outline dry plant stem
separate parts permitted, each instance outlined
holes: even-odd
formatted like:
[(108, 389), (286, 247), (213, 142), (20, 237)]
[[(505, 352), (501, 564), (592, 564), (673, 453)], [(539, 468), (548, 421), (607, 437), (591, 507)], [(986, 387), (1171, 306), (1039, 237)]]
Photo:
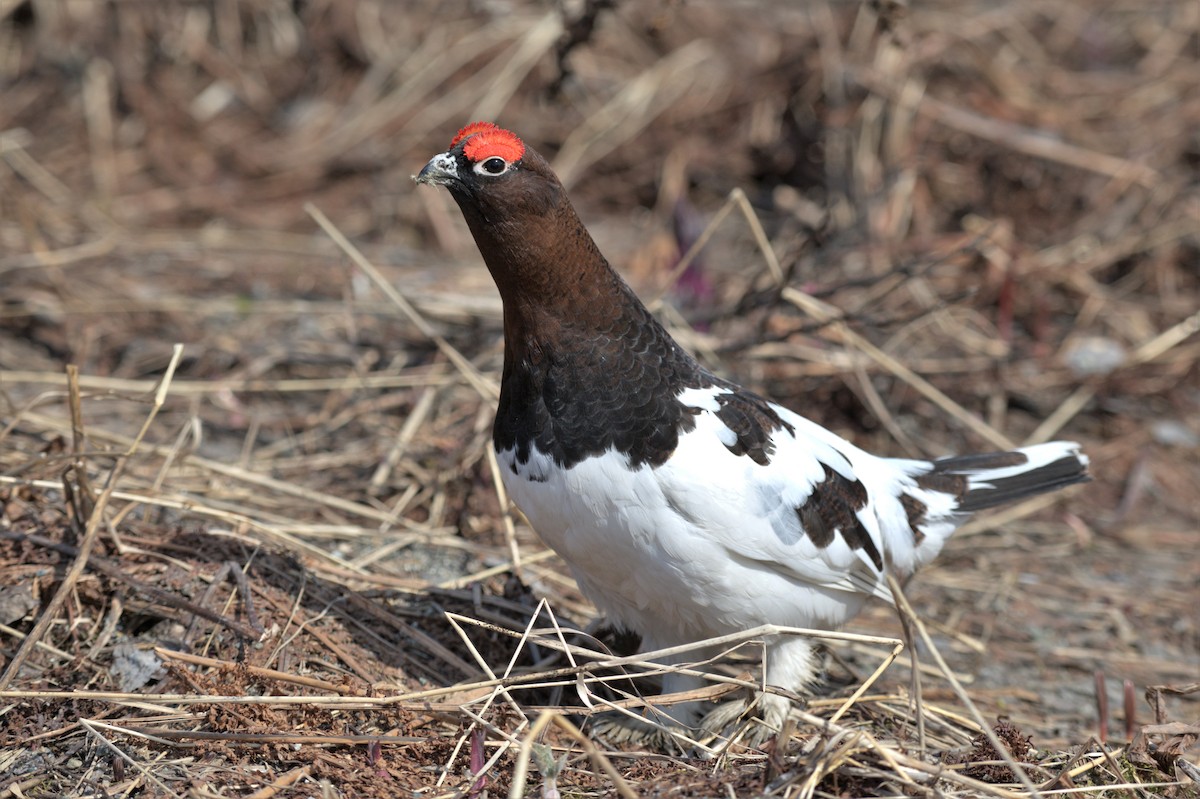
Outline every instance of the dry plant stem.
[(87, 467), (84, 455), (86, 444), (82, 415), (82, 402), (78, 377), (78, 366), (69, 363), (66, 368), (68, 387), (68, 405), (71, 417), (72, 451), (73, 456), (72, 463), (62, 474), (63, 489), (78, 532), (84, 529), (94, 507), (94, 497), (87, 474)]
[[(1067, 765), (1066, 770), (1047, 784), (1058, 784), (1064, 778), (1071, 780), (1097, 768), (1103, 763), (1107, 762), (1107, 758), (1097, 752), (1080, 752), (1077, 756), (1073, 757)], [(1072, 765), (1081, 758), (1088, 758), (1085, 762), (1077, 766)], [(1060, 791), (1046, 790), (1045, 794), (1065, 792), (1070, 791)], [(1117, 753), (1125, 751), (1121, 748)]]
[[(750, 640), (772, 631), (811, 632), (817, 631), (799, 631), (788, 628), (760, 627), (748, 632), (621, 658), (614, 658), (605, 653), (573, 645), (566, 647), (574, 655), (589, 658), (589, 663), (514, 676), (506, 680), (490, 679), (455, 687), (434, 689), (393, 697), (394, 701), (408, 701), (414, 699), (457, 693), (463, 690), (485, 688), (503, 684), (507, 686), (524, 685), (528, 687), (566, 678), (575, 678), (578, 674), (594, 669), (620, 668), (630, 666), (642, 669), (645, 675), (650, 676), (669, 672), (704, 677), (714, 682), (744, 688), (756, 689), (760, 687), (757, 682), (707, 673), (696, 669), (679, 666), (665, 666), (652, 659), (685, 653), (703, 647)], [(517, 639), (524, 634), (506, 628), (461, 615), (447, 612), (446, 617)], [(558, 651), (560, 644), (556, 636), (532, 635), (530, 640), (544, 647)], [(624, 674), (605, 678), (590, 678), (598, 682), (628, 679)], [(638, 700), (636, 706), (643, 707), (646, 703)], [(688, 701), (686, 697), (675, 701)]]
[[(468, 106), (494, 88), (492, 77), (500, 71), (508, 56), (504, 52), (473, 71), (472, 77), (448, 92), (444, 76), (455, 74), (466, 64), (503, 41), (526, 34), (535, 23), (526, 16), (514, 14), (496, 18), (487, 26), (457, 39), (452, 47), (444, 34), (446, 27), (440, 26), (430, 31), (424, 43), (401, 59), (397, 58), (387, 70), (377, 73), (377, 80), (368, 76), (359, 86), (349, 104), (353, 109), (327, 134), (312, 144), (294, 148), (285, 153), (287, 163), (322, 163), (357, 146), (380, 133), (383, 128), (404, 120), (403, 133), (418, 138), (447, 119), (466, 115)], [(395, 87), (385, 93), (385, 83)], [(362, 32), (369, 33), (372, 26), (366, 25)]]
[(1136, 700), (1134, 692), (1134, 683), (1130, 680), (1126, 678), (1123, 682), (1123, 706), (1125, 718), (1125, 726), (1126, 740), (1132, 741), (1136, 734), (1137, 729), (1136, 718)]
[[(388, 523), (404, 529), (425, 532), (429, 529), (376, 508), (235, 466), (194, 455), (186, 455), (181, 462), (259, 487), (328, 506), (361, 518)], [(206, 507), (195, 498), (175, 499), (120, 493), (118, 497), (155, 504), (164, 507), (187, 510), (233, 521), (246, 523), (285, 539), (289, 546), (294, 546), (321, 560), (333, 560), (326, 552), (293, 538), (266, 522), (255, 518), (248, 510), (242, 514)], [(27, 412), (26, 418), (49, 429), (62, 429), (62, 422), (58, 418)], [(129, 438), (106, 431), (92, 431), (91, 438), (120, 443), (129, 443)], [(171, 451), (170, 447), (149, 445), (145, 448), (154, 454), (165, 455)], [(23, 483), (0, 475), (0, 482)]]
[[(1144, 164), (1066, 143), (1056, 134), (1048, 136), (1046, 131), (1032, 129), (960, 108), (923, 94), (917, 106), (917, 112), (932, 119), (945, 126), (984, 140), (990, 141), (1018, 152), (1120, 180), (1132, 180), (1148, 188), (1153, 188), (1160, 183), (1161, 177), (1158, 171)], [(891, 80), (873, 70), (848, 70), (848, 76), (872, 92), (889, 97), (899, 103), (902, 89)]]
[(82, 470), (83, 466), (82, 459), (85, 448), (86, 442), (82, 417), (82, 405), (79, 382), (79, 374), (78, 367), (73, 364), (68, 364), (65, 370), (68, 384), (68, 403), (71, 419), (72, 443), (72, 452), (75, 457), (75, 467)]
[(665, 325), (676, 341), (696, 355), (702, 362), (717, 363), (721, 362), (721, 357), (713, 347), (711, 339), (698, 333), (675, 307), (666, 303), (660, 303), (655, 310), (661, 314), (659, 321)]
[[(835, 722), (851, 709), (855, 703), (862, 700), (866, 693), (898, 657), (905, 647), (905, 642), (894, 641), (894, 646), (891, 652), (861, 684), (830, 718), (830, 722)], [(916, 673), (917, 669), (913, 668), (911, 672)], [(916, 651), (910, 648), (910, 652)], [(915, 653), (911, 657), (915, 659)]]
[(99, 653), (107, 649), (113, 637), (116, 633), (125, 609), (125, 604), (122, 597), (118, 594), (114, 594), (109, 598), (108, 607), (103, 624), (98, 633), (94, 636), (90, 646), (83, 656), (87, 661), (96, 662)]
[[(438, 386), (430, 385), (425, 388), (401, 428), (392, 447), (385, 458), (377, 467), (368, 484), (368, 492), (377, 493), (386, 483), (396, 466), (401, 460), (419, 429), (428, 416), (438, 396)], [(435, 369), (439, 374), (444, 366), (440, 364)]]
[(919, 458), (925, 457), (926, 454), (899, 425), (894, 416), (883, 401), (861, 362), (855, 362), (854, 367), (854, 374), (868, 406), (892, 436), (910, 457)]
[(1139, 163), (1066, 143), (1041, 131), (1027, 129), (992, 117), (986, 117), (939, 101), (926, 95), (922, 98), (918, 111), (949, 127), (1035, 157), (1043, 158), (1076, 168), (1123, 180), (1131, 179), (1151, 189), (1161, 180), (1156, 170)]
[[(459, 577), (451, 578), (435, 585), (441, 589), (452, 589), (461, 588), (470, 584), (479, 582), (501, 573), (512, 570), (515, 565), (511, 562), (505, 562)], [(554, 559), (557, 555), (553, 550), (543, 549), (531, 555), (522, 556), (522, 564), (526, 567), (533, 566), (545, 561)]]
[[(1140, 345), (1123, 368), (1145, 364), (1155, 360), (1181, 343), (1200, 330), (1200, 310)], [(1060, 404), (1058, 408), (1028, 437), (1026, 444), (1042, 443), (1053, 437), (1093, 399), (1099, 390), (1099, 384), (1089, 383), (1080, 386)]]
[(708, 242), (731, 211), (736, 208), (742, 213), (763, 256), (768, 269), (777, 284), (782, 284), (784, 279), (782, 269), (762, 225), (741, 187), (731, 190), (725, 202), (708, 223), (700, 235), (666, 277), (662, 285), (655, 294), (647, 298), (647, 306), (654, 311), (661, 302), (662, 298), (675, 284)]
[(459, 624), (452, 614), (446, 613), (447, 617), (455, 631), (466, 647), (478, 666), (487, 676), (488, 681), (495, 685), (495, 689), (486, 701), (485, 706), (490, 704), (497, 694), (501, 695), (518, 715), (523, 715), (519, 705), (508, 691), (506, 683), (508, 678), (507, 674), (503, 677), (498, 677)]
[[(207, 396), (229, 391), (241, 393), (294, 393), (332, 391), (346, 388), (347, 377), (331, 378), (303, 378), (274, 380), (262, 379), (174, 381), (171, 392), (176, 396)], [(354, 387), (365, 389), (395, 389), (425, 386), (441, 387), (456, 379), (429, 375), (356, 375), (352, 377)], [(156, 387), (156, 381), (100, 376), (80, 376), (80, 386), (89, 390), (135, 394), (148, 391)], [(0, 370), (0, 381), (15, 384), (39, 384), (59, 386), (65, 382), (62, 374), (54, 372)]]
[[(508, 679), (516, 665), (521, 651), (526, 647), (534, 625), (544, 609), (550, 616), (552, 623), (559, 639), (565, 644), (561, 630), (546, 600), (542, 598), (530, 615), (519, 642), (503, 672), (504, 681)], [(521, 717), (517, 732), (529, 725), (529, 718), (501, 682), (489, 695), (478, 713), (473, 713), (463, 706), (462, 711), (470, 716), (476, 723), (492, 728), (482, 717), (498, 695), (502, 696)], [(481, 774), (486, 773), (509, 747), (518, 743), (514, 736), (501, 732), (507, 741), (477, 773)], [(481, 658), (459, 624), (451, 619), (452, 624), (474, 655), (478, 657), (482, 666), (489, 677), (494, 678), (494, 673)], [(439, 783), (449, 771), (454, 759), (473, 730), (469, 728), (456, 744), (455, 749)]]
[(1009, 767), (1032, 798), (1040, 795), (1038, 790), (1025, 771), (1013, 758), (1011, 754), (984, 718), (945, 662), (920, 618), (909, 603), (898, 581), (893, 575), (888, 575), (888, 581), (898, 612), (910, 623), (926, 646), (959, 699), (972, 715), (980, 729), (999, 756)]
[(307, 778), (311, 775), (312, 767), (307, 765), (292, 770), (281, 776), (271, 784), (247, 796), (246, 799), (272, 799), (283, 789), (291, 786), (303, 779)]
[(579, 743), (594, 765), (606, 774), (612, 782), (617, 794), (626, 799), (637, 799), (637, 795), (616, 770), (608, 759), (582, 732), (559, 713), (552, 711), (543, 711), (523, 739), (516, 764), (513, 771), (509, 799), (522, 799), (525, 793), (533, 742), (553, 723), (573, 739)]
[(486, 455), (504, 526), (505, 539), (508, 546), (511, 560), (511, 567), (518, 575), (522, 576), (522, 562), (519, 544), (517, 540), (512, 508), (503, 482), (493, 442), (489, 441), (486, 446)]
[(475, 712), (463, 705), (457, 710), (472, 722), (458, 739), (447, 764), (440, 769), (441, 773), (436, 783), (439, 788), (451, 773), (453, 763), (472, 735), (478, 730), (486, 730), (504, 739), (500, 746), (496, 747), (496, 751), (479, 769), (472, 772), (475, 778), (479, 778), (491, 770), (504, 754), (514, 747), (519, 746), (520, 742), (516, 735), (529, 726), (529, 720), (524, 714), (511, 734), (483, 718), (480, 712)]
[(309, 735), (286, 733), (262, 733), (214, 732), (191, 730), (173, 730), (134, 726), (122, 726), (86, 719), (85, 723), (113, 731), (143, 738), (156, 743), (171, 745), (178, 741), (214, 741), (260, 745), (286, 745), (311, 744), (333, 746), (346, 746), (379, 743), (409, 744), (423, 742), (424, 738), (411, 736), (357, 735)]
[(737, 206), (745, 218), (755, 240), (762, 253), (768, 268), (777, 284), (782, 285), (784, 278), (782, 268), (765, 232), (760, 220), (750, 204), (742, 188), (735, 188), (730, 195), (731, 199)]
[(1139, 790), (1145, 795), (1145, 789), (1152, 788), (1156, 789), (1177, 787), (1185, 785), (1185, 783), (1176, 781), (1177, 782), (1127, 783), (1121, 783), (1060, 789), (1045, 790), (1043, 794), (1047, 796), (1070, 796), (1076, 794), (1099, 793), (1106, 791)]
[[(0, 690), (7, 689), (54, 620), (85, 569), (104, 517), (104, 512), (128, 461), (136, 453), (141, 441), (165, 400), (173, 376), (182, 353), (182, 346), (177, 344), (172, 357), (156, 394), (154, 404), (138, 434), (124, 454), (118, 457), (106, 481), (105, 487), (92, 508), (74, 561), (45, 609), (0, 677)], [(76, 443), (84, 438), (77, 380), (70, 383), (76, 387), (71, 396), (71, 410), (73, 430), (77, 433)], [(68, 366), (68, 377), (78, 373), (76, 367)]]
[(1006, 509), (991, 511), (973, 518), (956, 530), (954, 534), (956, 538), (963, 538), (999, 528), (1012, 522), (1025, 518), (1053, 505), (1060, 501), (1060, 497), (1054, 494), (1039, 495)]
[[(85, 700), (103, 702), (162, 713), (170, 713), (173, 706), (185, 707), (193, 705), (261, 706), (278, 708), (301, 707), (324, 707), (339, 711), (373, 710), (389, 708), (422, 713), (457, 713), (466, 709), (468, 704), (458, 700), (450, 702), (432, 702), (427, 699), (408, 701), (395, 701), (395, 696), (380, 697), (345, 695), (318, 696), (310, 694), (259, 696), (238, 696), (199, 694), (143, 694), (101, 691), (50, 691), (0, 690), (0, 699), (70, 703)], [(739, 688), (735, 684), (727, 689), (723, 687), (664, 695), (671, 703), (715, 699)], [(459, 694), (479, 684), (496, 686), (500, 680), (454, 686), (437, 690), (438, 695)], [(610, 706), (615, 708), (647, 706), (645, 701), (638, 699), (614, 702)], [(227, 661), (215, 661), (220, 667), (229, 668), (235, 664)], [(557, 710), (561, 708), (536, 706), (525, 706), (537, 710)], [(532, 682), (527, 687), (546, 687)], [(280, 681), (295, 684), (295, 678)], [(585, 715), (587, 709), (579, 709), (578, 714)], [(741, 687), (757, 687), (752, 682)], [(656, 699), (657, 704), (667, 703)]]
[[(76, 656), (42, 641), (38, 641), (36, 645), (38, 649), (51, 654), (63, 661), (70, 661)], [(26, 633), (11, 627), (5, 624), (0, 624), (0, 632), (17, 640), (23, 640), (28, 637)]]
[[(815, 757), (811, 757), (806, 764), (808, 771), (798, 791), (799, 799), (811, 799), (816, 794), (819, 784), (828, 776), (834, 773), (842, 766), (853, 761), (853, 756), (865, 748), (866, 737), (862, 732), (847, 730), (821, 739), (821, 748)], [(890, 762), (893, 767), (893, 774), (899, 776), (904, 784), (919, 788)]]
[(664, 280), (662, 285), (655, 294), (646, 298), (646, 306), (652, 310), (656, 310), (663, 297), (675, 284), (699, 253), (706, 245), (720, 225), (734, 208), (732, 191), (730, 195), (710, 220), (704, 229)]
[(0, 799), (9, 799), (9, 797), (19, 797), (19, 799), (24, 799), (26, 792), (30, 792), (40, 784), (51, 779), (50, 774), (44, 774), (30, 778), (21, 782), (13, 782), (4, 791), (0, 792)]
[[(845, 343), (858, 349), (886, 370), (905, 382), (959, 420), (969, 429), (996, 447), (1007, 450), (1014, 448), (1014, 443), (994, 428), (965, 409), (927, 381), (855, 332), (840, 320), (843, 316), (839, 309), (792, 288), (783, 288), (782, 296), (821, 323), (829, 323), (834, 334)], [(662, 296), (677, 280), (735, 205), (742, 211), (770, 271), (777, 281), (782, 281), (782, 269), (757, 215), (740, 189), (735, 189), (692, 246), (672, 271), (653, 303), (659, 302)], [(911, 445), (911, 441), (898, 437), (902, 445)]]
[[(491, 680), (475, 685), (515, 685), (523, 682), (526, 688), (564, 684), (556, 681), (572, 675), (576, 676), (574, 683), (588, 709), (577, 711), (584, 715), (608, 711), (616, 711), (650, 724), (687, 746), (715, 755), (716, 751), (671, 727), (632, 713), (634, 709), (657, 710), (660, 706), (716, 697), (726, 690), (709, 688), (660, 696), (647, 699), (636, 697), (618, 701), (609, 701), (585, 691), (588, 683), (627, 680), (627, 675), (583, 678), (588, 670), (629, 665), (644, 669), (643, 675), (671, 673), (699, 676), (732, 690), (736, 687), (764, 689), (759, 683), (724, 676), (686, 665), (663, 665), (652, 660), (669, 655), (676, 655), (700, 648), (717, 647), (729, 644), (735, 646), (767, 635), (791, 633), (846, 640), (861, 640), (865, 637), (851, 634), (778, 627), (768, 625), (746, 632), (625, 658), (611, 658), (602, 653), (567, 644), (561, 629), (555, 624), (553, 637), (533, 635), (530, 627), (520, 633), (453, 613), (446, 613), (457, 630), (460, 622), (469, 623), (498, 633), (519, 637), (523, 644), (527, 639), (547, 648), (565, 652), (574, 661), (575, 654), (593, 659), (590, 663), (510, 678), (506, 669), (505, 679), (499, 680), (484, 666)], [(832, 720), (840, 718), (858, 701), (898, 656), (904, 645), (895, 639), (875, 639), (876, 643), (885, 642), (893, 644), (893, 650), (876, 669), (840, 707)], [(796, 697), (770, 687), (769, 692)]]
[[(909, 770), (924, 774), (934, 779), (944, 779), (1001, 799), (1024, 799), (1025, 795), (968, 777), (955, 771), (947, 769), (944, 765), (927, 763), (920, 759), (907, 756), (882, 744), (865, 731), (858, 731), (873, 750), (890, 766), (897, 777), (908, 784), (912, 781), (903, 770)], [(826, 720), (798, 710), (796, 714), (801, 721), (816, 728), (835, 734), (843, 734), (848, 732), (847, 728), (834, 724), (830, 724)]]
[(241, 596), (244, 610), (249, 626), (261, 637), (265, 631), (258, 619), (254, 606), (252, 591), (246, 578), (245, 570), (235, 561), (230, 560), (225, 562), (214, 576), (208, 588), (205, 592), (199, 604), (205, 607), (226, 578), (234, 582), (236, 589), (236, 594)]
[[(32, 137), (29, 131), (23, 128), (16, 128), (0, 132), (0, 157), (4, 157), (10, 151), (27, 147), (32, 143)], [(0, 0), (0, 17), (5, 17), (10, 10), (21, 4), (21, 0)]]
[[(7, 147), (0, 148), (0, 155), (12, 169), (32, 185), (56, 206), (64, 208), (77, 208), (82, 218), (92, 230), (102, 235), (107, 242), (114, 238), (117, 231), (114, 221), (89, 202), (78, 204), (74, 201), (78, 195), (38, 162), (17, 142), (10, 138)], [(34, 253), (35, 257), (41, 253)]]
[[(489, 709), (497, 696), (501, 696), (522, 719), (521, 723), (522, 727), (528, 724), (528, 718), (504, 685), (503, 680), (497, 680), (495, 673), (458, 622), (451, 613), (446, 615), (452, 626), (476, 662), (489, 678), (497, 683), (477, 713), (468, 711), (465, 706), (461, 710), (474, 720), (458, 739), (437, 783), (440, 786), (451, 771), (454, 762), (472, 734), (477, 725), (490, 727), (481, 716)], [(508, 678), (531, 629), (545, 604), (545, 600), (541, 600), (530, 616), (520, 642), (504, 672), (504, 679)], [(508, 742), (479, 773), (483, 774), (510, 744)]]
[(495, 77), (470, 116), (471, 119), (492, 119), (498, 116), (515, 93), (524, 78), (558, 39), (562, 32), (561, 14), (557, 10), (546, 14), (530, 27), (528, 31), (513, 44), (502, 67), (494, 71), (490, 68), (486, 71)]
[(695, 40), (678, 48), (664, 56), (637, 76), (623, 83), (623, 88), (567, 136), (551, 164), (564, 186), (570, 189), (577, 178), (584, 174), (585, 170), (643, 131), (651, 120), (677, 99), (696, 87), (702, 65), (712, 56), (711, 44), (703, 40)]
[[(1124, 773), (1121, 766), (1116, 760), (1114, 753), (1109, 751), (1107, 746), (1103, 743), (1099, 743), (1099, 749), (1101, 754), (1114, 775), (1120, 775)], [(1145, 789), (1139, 785), (1135, 785), (1132, 789), (1136, 794), (1144, 799), (1149, 799)], [(1117, 752), (1123, 751), (1123, 748), (1118, 748)]]
[(115, 127), (113, 116), (113, 68), (111, 63), (105, 59), (97, 57), (90, 60), (85, 71), (82, 89), (82, 98), (84, 102), (84, 116), (89, 136), (92, 173), (100, 200), (107, 207), (116, 193), (118, 169), (116, 164), (114, 143)]
[(135, 769), (146, 779), (157, 786), (159, 790), (163, 792), (161, 795), (183, 798), (172, 790), (139, 762), (117, 747), (100, 733), (99, 729), (115, 730), (112, 726), (94, 720), (80, 719), (81, 726), (102, 745)]
[(1012, 441), (963, 407), (911, 370), (852, 330), (840, 319), (841, 315), (835, 307), (790, 287), (781, 292), (784, 298), (820, 322), (828, 322), (832, 333), (843, 342), (860, 350), (866, 355), (961, 422), (969, 429), (994, 446), (1005, 450), (1012, 449), (1015, 445)]
[(918, 659), (918, 651), (913, 638), (913, 631), (909, 618), (905, 613), (899, 614), (903, 633), (903, 639), (908, 646), (913, 667), (910, 670), (912, 698), (917, 723), (918, 737), (918, 751), (923, 758), (927, 751), (927, 743), (925, 719), (926, 715), (923, 699), (921, 669), (916, 667)]
[[(200, 424), (197, 417), (192, 416), (181, 426), (177, 435), (155, 476), (151, 489), (154, 494), (160, 493), (172, 469), (189, 438), (194, 442), (193, 447), (199, 446), (200, 436)], [(247, 436), (247, 448), (254, 439)], [(248, 458), (248, 454), (240, 460), (244, 463)]]
[[(133, 578), (113, 562), (103, 558), (88, 558), (86, 565), (88, 569), (104, 574), (112, 579), (126, 584), (137, 593), (163, 603), (224, 626), (245, 639), (256, 640), (260, 635), (252, 629), (205, 607), (191, 602), (169, 591)], [(24, 541), (72, 556), (80, 559), (83, 551), (82, 545), (75, 547), (53, 541), (44, 537), (30, 534), (17, 534), (0, 532), (0, 538)], [(113, 491), (113, 498), (118, 495)]]
[[(320, 567), (341, 576), (361, 577), (361, 573), (345, 568), (345, 564), (330, 557), (328, 552), (296, 538), (270, 523), (256, 518), (247, 511), (243, 513), (207, 507), (190, 498), (176, 499), (129, 492), (117, 491), (112, 494), (114, 499), (182, 511), (223, 521), (234, 527), (245, 526), (260, 531), (266, 535), (317, 560)], [(291, 528), (304, 534), (339, 532), (351, 534), (362, 534), (374, 531), (366, 531), (361, 528), (342, 525), (295, 525)], [(27, 480), (0, 475), (0, 485), (24, 485), (45, 489), (61, 488), (61, 484), (45, 480)], [(217, 537), (224, 536), (243, 541), (252, 546), (261, 545), (261, 541), (229, 530), (215, 529), (209, 533)], [(48, 547), (60, 548), (65, 546), (38, 536), (24, 536), (29, 540)], [(387, 580), (381, 576), (375, 576), (375, 580)], [(535, 560), (543, 559), (540, 552)]]
[(87, 566), (87, 562), (98, 535), (105, 509), (115, 487), (116, 479), (123, 470), (127, 457), (123, 456), (118, 458), (110, 473), (104, 489), (92, 508), (76, 557), (53, 596), (0, 677), (0, 690), (5, 690), (18, 675), (22, 667), (54, 621), (63, 605), (72, 592), (77, 581)]
[(483, 376), (470, 361), (434, 329), (424, 317), (373, 265), (318, 208), (311, 204), (305, 204), (305, 210), (355, 264), (360, 269), (368, 276), (417, 328), (424, 335), (429, 338), (456, 367), (485, 400), (496, 400), (499, 395), (499, 388), (494, 381)]
[[(546, 613), (550, 618), (556, 638), (568, 660), (569, 664), (573, 667), (578, 665), (574, 655), (570, 650), (563, 630), (559, 623), (552, 606), (548, 600), (542, 599), (539, 603), (539, 608), (544, 607)], [(575, 686), (577, 694), (584, 703), (588, 703), (589, 695), (583, 680), (582, 672), (577, 676)], [(515, 651), (506, 672), (506, 677), (516, 665), (517, 654)], [(530, 627), (526, 630), (526, 635), (532, 632), (532, 619), (536, 619), (536, 614), (532, 617)]]

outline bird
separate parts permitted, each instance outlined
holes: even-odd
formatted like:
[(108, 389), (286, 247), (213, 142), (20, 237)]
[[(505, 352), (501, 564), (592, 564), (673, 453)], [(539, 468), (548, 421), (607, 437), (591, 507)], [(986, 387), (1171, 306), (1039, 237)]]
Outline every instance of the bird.
[[(1000, 452), (951, 456), (933, 460), (876, 456), (807, 418), (717, 375), (680, 346), (603, 256), (546, 159), (512, 132), (491, 122), (473, 122), (457, 132), (446, 151), (433, 156), (413, 180), (447, 189), (459, 208), (503, 301), (504, 356), (493, 440), (506, 492), (544, 542), (565, 561), (583, 594), (616, 626), (640, 634), (645, 652), (691, 644), (768, 625), (834, 630), (857, 615), (871, 596), (893, 602), (887, 575), (903, 580), (936, 556), (946, 540), (972, 513), (1089, 480), (1087, 457), (1076, 442), (1056, 441)], [(765, 638), (765, 684), (799, 694), (811, 688), (820, 665), (810, 637), (774, 634)], [(755, 699), (765, 729), (780, 730), (792, 706), (786, 694), (764, 691)], [(689, 731), (703, 728), (705, 705), (687, 701), (667, 709), (672, 724)], [(702, 678), (671, 671), (663, 679), (665, 693), (699, 688)], [(699, 659), (704, 648), (679, 657)]]

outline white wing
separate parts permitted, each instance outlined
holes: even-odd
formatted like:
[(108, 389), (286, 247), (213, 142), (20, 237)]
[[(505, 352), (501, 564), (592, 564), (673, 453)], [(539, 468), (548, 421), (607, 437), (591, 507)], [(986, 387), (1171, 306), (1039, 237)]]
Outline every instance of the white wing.
[(781, 406), (765, 404), (783, 424), (770, 431), (769, 451), (756, 460), (747, 453), (735, 454), (737, 434), (718, 415), (732, 391), (724, 388), (688, 389), (679, 396), (684, 404), (697, 409), (694, 429), (681, 436), (677, 450), (668, 462), (654, 470), (668, 504), (703, 534), (721, 543), (732, 556), (811, 585), (829, 589), (872, 594), (891, 600), (883, 575), (894, 549), (915, 548), (898, 495), (908, 475)]

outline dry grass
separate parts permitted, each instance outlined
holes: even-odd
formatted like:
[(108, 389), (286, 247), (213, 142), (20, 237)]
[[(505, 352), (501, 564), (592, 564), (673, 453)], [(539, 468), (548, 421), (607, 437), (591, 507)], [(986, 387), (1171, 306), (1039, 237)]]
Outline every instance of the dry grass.
[[(0, 684), (0, 796), (354, 796), (613, 795), (795, 796), (1072, 794), (1196, 796), (1200, 657), (1200, 369), (1200, 12), (1194, 3), (958, 4), (586, 3), (562, 16), (532, 4), (333, 2), (90, 3), (0, 1)], [(735, 741), (700, 741), (710, 760), (632, 752), (590, 736), (596, 711), (640, 708), (658, 667), (587, 627), (594, 614), (554, 556), (507, 507), (488, 442), (500, 359), (499, 302), (450, 201), (407, 180), (463, 121), (494, 117), (552, 156), (602, 246), (689, 347), (726, 372), (880, 453), (926, 455), (1066, 437), (1085, 443), (1097, 481), (968, 524), (937, 564), (907, 586), (920, 668), (898, 649), (896, 610), (874, 606), (845, 635), (829, 636), (829, 681), (765, 751)], [(716, 696), (754, 686), (757, 630), (726, 642), (730, 658), (699, 664)]]

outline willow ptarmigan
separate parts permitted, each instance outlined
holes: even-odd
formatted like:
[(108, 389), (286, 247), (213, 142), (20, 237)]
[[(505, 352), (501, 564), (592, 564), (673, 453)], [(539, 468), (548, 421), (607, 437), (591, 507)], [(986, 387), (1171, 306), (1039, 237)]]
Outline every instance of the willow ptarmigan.
[[(926, 461), (875, 457), (815, 423), (708, 371), (674, 341), (601, 254), (545, 159), (509, 131), (481, 121), (467, 126), (415, 176), (418, 182), (446, 186), (461, 210), (503, 300), (504, 362), (494, 441), (508, 493), (545, 542), (568, 563), (582, 591), (615, 623), (641, 634), (645, 650), (681, 645), (766, 624), (831, 629), (854, 617), (871, 595), (891, 600), (885, 572), (904, 577), (934, 558), (951, 532), (973, 512), (1087, 480), (1087, 460), (1075, 443), (1053, 442), (1011, 451)], [(815, 675), (811, 640), (792, 636), (767, 641), (765, 683), (799, 692)], [(778, 694), (763, 694), (761, 712), (767, 724), (778, 729), (790, 705)], [(669, 711), (677, 722), (696, 725), (700, 708), (684, 704)], [(664, 691), (697, 687), (690, 677), (669, 674)]]

